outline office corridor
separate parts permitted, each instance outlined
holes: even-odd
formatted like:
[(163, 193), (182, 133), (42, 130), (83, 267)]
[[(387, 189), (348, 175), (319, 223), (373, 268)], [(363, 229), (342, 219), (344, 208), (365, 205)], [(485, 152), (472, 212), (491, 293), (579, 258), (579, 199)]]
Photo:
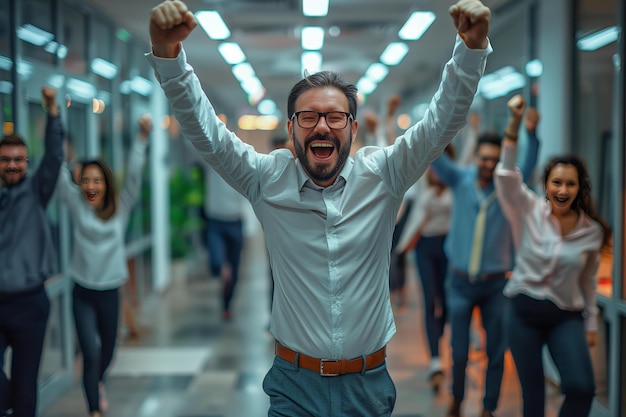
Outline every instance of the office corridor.
[[(105, 416), (117, 417), (266, 417), (269, 402), (261, 387), (263, 378), (273, 359), (273, 340), (267, 331), (269, 319), (269, 281), (265, 247), (260, 235), (248, 239), (244, 251), (242, 274), (231, 321), (223, 322), (219, 305), (219, 281), (208, 278), (203, 269), (190, 272), (186, 280), (174, 283), (165, 294), (148, 300), (136, 315), (142, 330), (139, 337), (133, 340), (120, 336), (116, 357), (108, 377), (107, 390), (109, 409)], [(396, 417), (444, 417), (450, 399), (447, 388), (437, 396), (432, 393), (427, 380), (428, 356), (421, 315), (421, 303), (414, 268), (410, 268), (408, 280), (409, 305), (408, 310), (396, 315), (397, 333), (388, 346), (388, 367), (397, 389)], [(40, 417), (83, 417), (88, 415), (80, 381), (80, 357), (76, 357), (76, 377), (72, 389), (47, 410), (41, 410)], [(463, 409), (466, 417), (476, 417), (482, 406), (482, 377), (486, 359), (480, 352), (470, 355), (467, 396)], [(511, 359), (508, 355), (500, 405), (496, 413), (497, 417), (516, 417), (521, 415), (519, 387)], [(553, 388), (548, 388), (549, 411), (546, 417), (555, 417), (560, 398)], [(443, 351), (444, 364), (449, 367), (449, 348)], [(197, 264), (206, 264), (202, 258)]]

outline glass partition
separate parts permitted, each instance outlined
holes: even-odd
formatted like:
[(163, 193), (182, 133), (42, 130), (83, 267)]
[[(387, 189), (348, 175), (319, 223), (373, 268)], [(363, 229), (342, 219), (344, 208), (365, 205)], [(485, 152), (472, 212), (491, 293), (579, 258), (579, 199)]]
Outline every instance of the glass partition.
[(48, 0), (25, 0), (17, 3), (21, 8), (22, 21), (17, 30), (17, 36), (22, 42), (21, 52), (23, 57), (46, 63), (53, 64), (56, 62), (56, 54), (58, 50), (58, 44), (54, 35), (53, 8), (53, 3)]

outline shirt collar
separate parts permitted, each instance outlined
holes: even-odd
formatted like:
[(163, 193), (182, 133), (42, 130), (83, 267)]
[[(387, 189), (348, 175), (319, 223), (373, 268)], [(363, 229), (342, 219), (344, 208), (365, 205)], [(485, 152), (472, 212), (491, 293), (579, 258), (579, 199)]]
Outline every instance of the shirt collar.
[[(300, 192), (308, 180), (309, 185), (313, 188), (319, 189), (323, 189), (325, 187), (320, 187), (313, 182), (308, 176), (304, 170), (299, 160), (300, 159), (296, 159), (296, 163), (298, 179), (298, 185)], [(335, 186), (341, 178), (345, 182), (349, 176), (352, 170), (354, 163), (353, 157), (348, 157), (343, 167), (334, 183), (329, 187)]]

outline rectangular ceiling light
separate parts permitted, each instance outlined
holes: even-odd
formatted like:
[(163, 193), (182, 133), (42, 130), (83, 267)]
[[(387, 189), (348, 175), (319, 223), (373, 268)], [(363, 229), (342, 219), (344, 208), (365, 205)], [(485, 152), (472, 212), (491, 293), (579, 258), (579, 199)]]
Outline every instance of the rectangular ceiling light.
[(372, 80), (366, 77), (362, 77), (357, 83), (356, 86), (359, 92), (359, 93), (367, 95), (371, 94), (377, 87), (377, 84)]
[(324, 38), (325, 32), (323, 27), (315, 26), (308, 26), (302, 28), (301, 33), (301, 39), (302, 49), (307, 50), (318, 50), (322, 49), (324, 42)]
[(378, 84), (388, 75), (389, 71), (388, 67), (383, 64), (379, 63), (372, 63), (365, 72), (365, 76), (373, 81)]
[(405, 40), (418, 40), (426, 31), (434, 21), (436, 17), (434, 13), (429, 11), (420, 11), (412, 13), (398, 33), (399, 38)]
[(53, 40), (54, 36), (50, 33), (31, 24), (25, 24), (17, 29), (17, 37), (22, 40), (37, 46), (44, 46), (49, 42)]
[(223, 40), (230, 37), (231, 33), (218, 11), (212, 10), (197, 11), (195, 15), (198, 22), (209, 38), (216, 40)]
[(504, 96), (515, 90), (525, 87), (526, 83), (526, 78), (512, 66), (505, 66), (489, 74), (484, 75), (479, 82), (478, 89), (479, 93), (484, 97), (489, 100)]
[(94, 58), (91, 62), (91, 68), (92, 72), (104, 78), (111, 80), (116, 76), (118, 71), (118, 67), (114, 64), (108, 61), (101, 58)]
[(237, 42), (223, 42), (218, 46), (218, 50), (224, 59), (229, 65), (233, 65), (238, 64), (245, 61), (246, 57), (244, 53), (240, 47)]
[(310, 52), (303, 52), (301, 56), (301, 63), (302, 71), (305, 76), (319, 72), (321, 70), (322, 62), (322, 54), (318, 52), (308, 51)]
[(313, 17), (320, 17), (327, 16), (328, 12), (329, 4), (329, 0), (303, 0), (302, 5), (303, 15)]
[(581, 38), (577, 42), (577, 46), (579, 50), (586, 51), (594, 51), (609, 44), (618, 40), (620, 32), (620, 29), (616, 26), (612, 26), (590, 34)]
[(380, 61), (384, 64), (390, 66), (394, 66), (399, 64), (406, 55), (409, 49), (405, 43), (401, 42), (390, 42), (380, 56)]
[(252, 66), (248, 62), (238, 64), (234, 65), (231, 70), (235, 78), (240, 82), (248, 78), (255, 76), (255, 72)]

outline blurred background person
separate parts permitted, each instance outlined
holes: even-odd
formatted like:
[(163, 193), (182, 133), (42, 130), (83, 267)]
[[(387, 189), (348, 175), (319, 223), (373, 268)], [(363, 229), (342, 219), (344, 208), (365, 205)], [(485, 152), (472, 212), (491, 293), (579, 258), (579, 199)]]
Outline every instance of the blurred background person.
[(125, 186), (118, 199), (112, 169), (100, 159), (86, 161), (81, 164), (79, 185), (74, 182), (67, 166), (62, 170), (57, 187), (60, 198), (68, 208), (73, 223), (73, 250), (70, 273), (74, 282), (73, 297), (73, 311), (77, 335), (83, 358), (83, 386), (89, 412), (92, 417), (100, 417), (108, 408), (104, 387), (107, 370), (114, 356), (120, 312), (120, 289), (129, 278), (125, 250), (125, 234), (132, 209), (140, 195), (141, 182), (148, 137), (152, 129), (152, 121), (147, 115), (139, 120), (140, 131), (139, 137), (135, 142), (129, 156)]
[[(498, 197), (507, 219), (511, 223), (517, 251), (514, 270), (503, 292), (509, 298), (506, 325), (510, 348), (515, 362), (522, 390), (524, 417), (543, 417), (545, 413), (545, 385), (542, 350), (546, 345), (559, 372), (561, 390), (565, 397), (559, 412), (559, 417), (585, 417), (589, 415), (595, 393), (594, 375), (589, 347), (598, 343), (598, 313), (595, 290), (601, 248), (609, 242), (610, 234), (604, 222), (596, 214), (591, 202), (591, 182), (584, 162), (575, 155), (556, 156), (549, 161), (544, 172), (544, 194), (540, 195), (529, 189), (515, 165), (517, 148), (517, 133), (525, 106), (522, 96), (516, 96), (508, 102), (511, 115), (503, 144), (500, 163), (496, 171), (495, 184)], [(534, 110), (529, 117), (539, 118)]]
[[(475, 306), (480, 309), (481, 320), (486, 333), (486, 352), (488, 361), (485, 379), (485, 391), (481, 417), (491, 417), (498, 404), (504, 368), (504, 355), (506, 348), (502, 321), (506, 300), (502, 293), (507, 277), (513, 266), (514, 245), (510, 226), (503, 214), (495, 193), (493, 173), (500, 156), (501, 136), (493, 132), (486, 132), (478, 137), (472, 165), (458, 166), (445, 152), (430, 165), (438, 178), (451, 189), (454, 200), (449, 231), (444, 246), (449, 266), (445, 286), (448, 319), (451, 327), (452, 369), (452, 398), (447, 417), (458, 417), (461, 413), (461, 405), (465, 396), (465, 382), (469, 351), (471, 318)], [(524, 179), (530, 178), (536, 164), (539, 144), (535, 135), (536, 123), (532, 127), (528, 125), (528, 144), (520, 165)]]
[[(430, 357), (430, 362), (428, 376), (431, 387), (438, 392), (444, 379), (441, 360), (439, 354), (440, 342), (443, 335), (446, 322), (445, 289), (444, 285), (448, 264), (444, 249), (444, 243), (449, 227), (453, 200), (451, 192), (438, 178), (430, 167), (425, 174), (410, 191), (413, 204), (407, 219), (404, 231), (395, 251), (406, 253), (414, 249), (417, 271), (422, 290), (422, 301), (424, 309), (424, 319)], [(453, 147), (450, 145), (444, 150), (452, 159), (455, 155)]]
[(231, 306), (239, 276), (240, 264), (244, 241), (244, 223), (247, 200), (233, 188), (209, 165), (205, 164), (205, 209), (207, 236), (207, 245), (209, 256), (209, 270), (212, 277), (219, 278), (222, 284), (222, 315), (225, 320), (231, 319)]
[[(37, 406), (38, 384), (37, 380), (50, 304), (43, 282), (55, 272), (55, 253), (48, 221), (45, 210), (54, 191), (63, 159), (62, 143), (64, 134), (56, 101), (56, 90), (45, 86), (42, 90), (42, 105), (48, 113), (45, 134), (45, 152), (39, 165), (32, 176), (27, 175), (29, 160), (27, 145), (19, 135), (11, 134), (0, 139), (0, 415), (9, 415), (11, 410), (14, 417), (35, 417)], [(5, 374), (4, 358), (8, 346), (12, 350), (11, 379)]]

